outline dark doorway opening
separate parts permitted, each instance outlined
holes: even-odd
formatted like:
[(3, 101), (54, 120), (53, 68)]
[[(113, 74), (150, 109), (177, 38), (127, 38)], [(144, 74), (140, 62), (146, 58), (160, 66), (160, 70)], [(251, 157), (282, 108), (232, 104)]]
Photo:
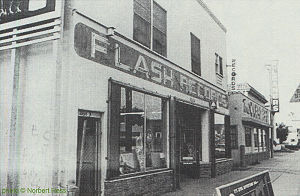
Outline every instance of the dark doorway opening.
[(178, 101), (176, 105), (177, 123), (177, 131), (179, 132), (180, 144), (180, 174), (181, 182), (186, 178), (195, 178), (199, 177), (199, 172), (196, 171), (199, 165), (199, 162), (202, 158), (201, 125), (201, 114), (202, 110), (200, 108), (190, 105), (179, 102)]
[(100, 150), (100, 145), (99, 141), (100, 141), (99, 135), (100, 131), (100, 113), (95, 113), (93, 114), (89, 112), (78, 112), (83, 115), (78, 115), (78, 122), (77, 145), (77, 163), (76, 180), (76, 184), (79, 188), (80, 196), (96, 196), (100, 191), (100, 161), (99, 163), (100, 158), (99, 154)]

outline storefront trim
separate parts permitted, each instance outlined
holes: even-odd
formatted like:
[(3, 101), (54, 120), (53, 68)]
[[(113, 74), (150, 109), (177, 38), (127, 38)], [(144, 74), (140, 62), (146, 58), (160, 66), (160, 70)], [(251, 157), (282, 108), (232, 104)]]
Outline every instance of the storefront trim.
[[(116, 32), (113, 37), (105, 35), (105, 29), (101, 32), (91, 27), (80, 22), (75, 25), (75, 32), (74, 49), (78, 56), (90, 60), (99, 64), (119, 70), (131, 75), (154, 83), (193, 97), (206, 101), (219, 101), (219, 105), (225, 109), (228, 109), (228, 97), (223, 88), (217, 88), (212, 84), (205, 80), (197, 78), (189, 71), (180, 69), (172, 63), (168, 62), (163, 62), (164, 59), (160, 58), (158, 59), (151, 54), (153, 53), (147, 54), (149, 52), (131, 40), (123, 39), (123, 37)], [(87, 49), (85, 46), (87, 43)]]
[[(175, 97), (176, 101), (180, 102), (181, 103), (187, 104), (201, 109), (208, 110), (209, 110), (209, 107), (207, 106), (201, 105), (194, 102), (185, 100), (177, 97)], [(195, 97), (190, 97), (191, 100), (195, 99), (193, 98)]]
[(145, 88), (138, 87), (129, 83), (122, 82), (117, 80), (112, 79), (112, 77), (110, 77), (108, 81), (119, 85), (123, 87), (128, 87), (126, 88), (134, 89), (136, 91), (144, 93), (151, 95), (156, 96), (163, 98), (168, 99), (171, 97), (169, 96), (163, 95), (159, 93), (145, 89)]
[(105, 182), (113, 182), (125, 180), (132, 179), (139, 177), (149, 176), (154, 174), (158, 174), (167, 173), (174, 170), (167, 168), (162, 168), (164, 169), (160, 169), (152, 170), (144, 172), (139, 172), (130, 174), (120, 175), (119, 177), (109, 178), (111, 179), (106, 179)]

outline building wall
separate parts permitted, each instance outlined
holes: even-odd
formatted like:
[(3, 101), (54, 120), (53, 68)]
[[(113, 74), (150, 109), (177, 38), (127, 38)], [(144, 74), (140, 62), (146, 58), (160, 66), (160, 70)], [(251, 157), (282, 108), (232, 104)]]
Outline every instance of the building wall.
[[(237, 129), (238, 148), (236, 149), (232, 149), (231, 155), (232, 155), (233, 162), (234, 166), (240, 166), (241, 164), (241, 145), (245, 146), (244, 150), (246, 154), (245, 158), (246, 160), (250, 161), (249, 164), (254, 163), (256, 159), (257, 160), (263, 160), (269, 154), (268, 149), (268, 145), (266, 145), (267, 150), (264, 152), (258, 152), (258, 147), (254, 147), (254, 138), (253, 129), (251, 132), (251, 140), (252, 144), (251, 147), (246, 147), (245, 144), (246, 144), (245, 137), (245, 126), (250, 126), (242, 122), (243, 118), (243, 117), (247, 117), (243, 110), (243, 99), (248, 99), (246, 96), (241, 93), (234, 93), (229, 96), (230, 125), (236, 125), (238, 130)], [(249, 127), (256, 127), (264, 125), (264, 127), (266, 123), (261, 123), (257, 120), (252, 120), (254, 121), (249, 123), (255, 123)], [(253, 101), (258, 104), (262, 105), (262, 103), (261, 103), (256, 100), (252, 99), (252, 97), (250, 97), (252, 101)], [(266, 134), (267, 139), (269, 135), (268, 133), (267, 133)], [(248, 163), (247, 161), (245, 162)]]
[(0, 181), (0, 187), (5, 187), (6, 186), (8, 167), (8, 157), (9, 150), (8, 152), (9, 139), (8, 141), (11, 121), (11, 116), (13, 88), (14, 65), (11, 62), (11, 50), (5, 50), (0, 53), (0, 89), (0, 136), (1, 134), (0, 141), (0, 172), (1, 176)]
[[(135, 177), (132, 177), (128, 179), (110, 180), (105, 182), (104, 188), (105, 190), (105, 196), (133, 196), (140, 195), (151, 196), (160, 195), (164, 193), (172, 191), (173, 187), (173, 172), (171, 171), (166, 171), (162, 172), (153, 174), (147, 174)], [(126, 183), (123, 182), (126, 181)]]
[(55, 88), (56, 82), (56, 58), (54, 42), (50, 41), (20, 48), (21, 52), (21, 56), (20, 65), (24, 70), (23, 74), (24, 78), (22, 86), (21, 85), (23, 96), (18, 99), (22, 102), (22, 117), (20, 126), (18, 131), (22, 132), (21, 141), (20, 140), (21, 147), (20, 148), (22, 156), (20, 163), (21, 180), (21, 184), (25, 187), (47, 186), (52, 187), (52, 177), (56, 172), (54, 168), (57, 160), (55, 160), (59, 150), (57, 140), (55, 125), (55, 109), (56, 93)]
[[(179, 1), (175, 3), (171, 0), (157, 0), (156, 2), (167, 11), (167, 58), (173, 62), (186, 69), (191, 71), (191, 45), (190, 34), (191, 32), (199, 38), (201, 43), (201, 77), (206, 80), (216, 85), (215, 62), (215, 52), (223, 58), (223, 68), (224, 76), (222, 82), (222, 88), (226, 89), (227, 80), (226, 63), (226, 34), (222, 28), (215, 22), (209, 14), (199, 3), (200, 0), (193, 0)], [(133, 40), (133, 0), (122, 1), (118, 0), (105, 1), (105, 0), (96, 1), (90, 0), (86, 1), (74, 0), (74, 8), (95, 20), (109, 27), (112, 26), (116, 28), (116, 31)]]
[[(139, 87), (167, 96), (175, 96), (189, 102), (192, 97), (137, 77), (133, 77), (123, 72), (79, 57), (74, 50), (74, 30), (75, 20), (71, 14), (70, 10), (77, 9), (99, 22), (109, 26), (115, 26), (120, 33), (132, 39), (133, 25), (133, 2), (118, 1), (114, 0), (110, 1), (85, 1), (75, 0), (66, 2), (66, 14), (63, 36), (60, 41), (50, 41), (18, 48), (18, 63), (20, 67), (17, 96), (13, 96), (13, 87), (14, 65), (10, 59), (9, 51), (0, 51), (0, 82), (1, 87), (0, 96), (0, 133), (5, 136), (0, 140), (1, 150), (0, 168), (1, 178), (1, 186), (5, 188), (7, 176), (5, 172), (9, 172), (9, 162), (5, 157), (16, 157), (15, 168), (19, 176), (18, 185), (25, 187), (53, 187), (71, 185), (76, 183), (77, 128), (78, 109), (97, 111), (101, 113), (101, 154), (100, 158), (101, 168), (101, 189), (105, 188), (107, 161), (107, 147), (108, 137), (107, 133), (108, 109), (108, 81), (110, 77), (116, 80)], [(225, 68), (226, 62), (225, 33), (211, 18), (207, 12), (197, 2), (192, 0), (188, 3), (179, 2), (175, 6), (172, 1), (165, 1), (159, 0), (158, 2), (168, 13), (168, 59), (174, 62), (185, 69), (191, 72), (190, 41), (190, 32), (196, 35), (201, 41), (202, 78), (216, 85), (215, 64), (215, 52), (223, 57), (224, 73), (223, 90), (226, 86), (226, 73)], [(203, 160), (209, 162), (208, 123), (208, 112), (203, 117), (202, 124), (203, 144)], [(14, 144), (8, 144), (12, 119), (11, 114), (15, 115), (17, 139)], [(128, 45), (157, 60), (174, 67), (165, 59), (150, 53), (135, 44), (128, 42)], [(193, 99), (193, 103), (208, 108), (209, 102), (198, 99)], [(87, 24), (96, 26), (100, 32), (100, 26), (86, 19), (81, 19)], [(7, 145), (16, 145), (15, 151), (8, 152)], [(185, 72), (196, 80), (200, 80), (198, 76)], [(16, 112), (12, 111), (13, 99), (15, 99)], [(169, 185), (173, 185), (169, 172), (168, 177)], [(189, 14), (193, 14), (196, 19), (190, 20)], [(196, 28), (201, 21), (203, 28)], [(220, 109), (224, 113), (228, 113), (228, 109)], [(220, 91), (216, 86), (211, 88)], [(180, 41), (181, 48), (177, 48)], [(182, 70), (176, 66), (176, 70)], [(183, 27), (182, 23), (188, 25)]]
[(55, 156), (57, 152), (55, 146), (59, 146), (56, 143), (54, 124), (55, 109), (56, 59), (54, 45), (52, 41), (36, 44), (0, 52), (1, 59), (0, 70), (2, 88), (0, 97), (1, 111), (1, 116), (0, 120), (1, 128), (1, 164), (1, 187), (12, 187), (16, 186), (23, 187), (52, 187), (52, 177), (54, 174)]

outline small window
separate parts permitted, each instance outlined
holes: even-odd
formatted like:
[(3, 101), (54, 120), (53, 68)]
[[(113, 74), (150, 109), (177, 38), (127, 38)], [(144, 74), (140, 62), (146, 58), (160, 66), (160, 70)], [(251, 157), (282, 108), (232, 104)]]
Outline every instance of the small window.
[[(133, 35), (133, 39), (156, 52), (164, 56), (167, 56), (167, 14), (165, 10), (155, 2), (151, 0), (134, 0), (134, 9), (133, 28), (134, 26)], [(153, 10), (151, 10), (151, 2), (153, 2)], [(150, 39), (152, 35), (152, 40)]]
[(150, 0), (134, 0), (134, 7), (133, 28), (133, 39), (139, 42), (147, 47), (150, 47), (151, 39), (151, 4)]
[(219, 56), (216, 52), (215, 57), (215, 67), (216, 73), (222, 75), (223, 77), (223, 60), (221, 56)]
[(155, 1), (153, 4), (153, 50), (158, 53), (164, 56), (166, 56), (167, 43), (166, 39), (167, 27), (167, 16), (166, 11), (159, 6)]
[(259, 136), (258, 131), (256, 128), (254, 131), (254, 145), (255, 147), (259, 147)]
[(200, 43), (200, 39), (199, 39), (194, 35), (191, 32), (191, 58), (192, 72), (193, 72), (200, 76), (201, 74), (201, 66)]
[(247, 127), (245, 127), (245, 146), (247, 147), (251, 147), (252, 145), (251, 146), (252, 141), (251, 136), (251, 128)]

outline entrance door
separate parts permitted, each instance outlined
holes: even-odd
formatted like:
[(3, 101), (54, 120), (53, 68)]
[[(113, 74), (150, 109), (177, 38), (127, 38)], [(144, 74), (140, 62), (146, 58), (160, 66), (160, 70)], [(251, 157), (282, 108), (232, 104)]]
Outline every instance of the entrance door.
[(197, 177), (198, 174), (195, 169), (196, 169), (198, 163), (201, 158), (201, 111), (199, 108), (189, 105), (181, 103), (177, 103), (176, 114), (177, 112), (177, 128), (179, 132), (180, 138), (180, 170), (182, 181), (185, 176), (192, 177)]
[(79, 188), (80, 196), (95, 196), (100, 195), (100, 165), (98, 160), (100, 160), (99, 154), (100, 150), (99, 148), (100, 144), (99, 142), (100, 140), (99, 136), (100, 130), (100, 114), (94, 115), (88, 115), (84, 114), (83, 116), (81, 112), (78, 118), (78, 124), (77, 147), (77, 174), (76, 172), (77, 183), (76, 183)]

